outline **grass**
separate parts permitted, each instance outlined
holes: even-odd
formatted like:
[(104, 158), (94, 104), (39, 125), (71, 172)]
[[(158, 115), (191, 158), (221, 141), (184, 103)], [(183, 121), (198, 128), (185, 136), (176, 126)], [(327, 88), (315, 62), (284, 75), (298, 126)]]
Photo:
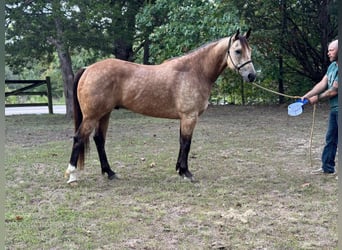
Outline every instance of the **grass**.
[[(94, 143), (86, 160), (86, 165), (77, 187), (68, 186), (63, 176), (71, 153), (73, 131), (72, 122), (59, 115), (27, 115), (6, 117), (6, 201), (6, 249), (337, 249), (337, 181), (332, 177), (310, 175), (308, 147), (311, 118), (310, 109), (306, 109), (304, 114), (295, 118), (288, 118), (285, 107), (253, 107), (226, 106), (222, 107), (210, 107), (200, 120), (195, 130), (189, 160), (190, 169), (199, 182), (191, 184), (179, 178), (175, 171), (175, 164), (178, 151), (179, 122), (175, 120), (156, 119), (139, 115), (123, 110), (113, 112), (107, 142), (107, 151), (113, 170), (120, 176), (119, 180), (111, 181), (102, 176)], [(315, 167), (319, 166), (319, 159), (324, 137), (327, 116), (326, 107), (322, 107), (317, 110), (313, 151)]]

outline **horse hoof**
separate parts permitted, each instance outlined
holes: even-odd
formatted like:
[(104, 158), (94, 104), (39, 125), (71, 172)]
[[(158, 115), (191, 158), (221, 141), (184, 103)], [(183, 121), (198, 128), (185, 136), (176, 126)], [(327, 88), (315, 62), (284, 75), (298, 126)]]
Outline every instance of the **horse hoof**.
[(76, 167), (73, 166), (69, 164), (68, 168), (67, 169), (64, 174), (64, 177), (69, 179), (68, 180), (67, 183), (70, 184), (74, 182), (77, 182), (77, 178)]
[(73, 182), (68, 183), (71, 187), (75, 187), (78, 186), (78, 182), (77, 181), (73, 181)]
[(199, 181), (195, 180), (196, 179), (192, 176), (186, 176), (184, 173), (181, 177), (184, 179), (182, 180), (189, 181), (192, 183), (195, 183)]
[(116, 174), (113, 174), (107, 177), (109, 178), (107, 179), (112, 180), (119, 179)]
[(64, 174), (64, 178), (67, 178), (65, 179), (69, 178), (69, 176), (73, 173), (75, 173), (76, 169), (76, 167), (71, 165), (72, 164), (69, 164), (67, 169), (66, 169)]

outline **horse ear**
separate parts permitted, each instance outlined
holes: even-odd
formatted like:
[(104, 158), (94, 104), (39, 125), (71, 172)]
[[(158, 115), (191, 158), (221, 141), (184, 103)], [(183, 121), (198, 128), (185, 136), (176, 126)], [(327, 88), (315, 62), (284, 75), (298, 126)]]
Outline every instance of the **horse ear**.
[(240, 30), (238, 29), (234, 37), (234, 40), (238, 40), (239, 34), (240, 34)]
[(245, 39), (248, 39), (251, 33), (251, 28), (249, 28), (249, 29), (244, 36), (247, 38)]

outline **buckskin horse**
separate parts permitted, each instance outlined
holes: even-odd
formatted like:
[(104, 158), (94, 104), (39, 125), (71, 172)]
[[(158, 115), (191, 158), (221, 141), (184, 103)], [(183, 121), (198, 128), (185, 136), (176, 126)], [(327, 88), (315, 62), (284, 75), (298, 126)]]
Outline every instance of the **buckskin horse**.
[(188, 167), (188, 156), (190, 149), (193, 131), (199, 116), (206, 110), (212, 87), (223, 70), (227, 67), (238, 72), (246, 82), (253, 82), (257, 76), (251, 58), (251, 48), (248, 43), (251, 30), (249, 29), (244, 35), (240, 35), (239, 29), (233, 36), (223, 38), (205, 45), (185, 55), (168, 60), (158, 65), (142, 65), (116, 59), (104, 59), (78, 71), (75, 76), (73, 97), (74, 101), (74, 116), (75, 132), (71, 156), (64, 176), (68, 179), (67, 183), (77, 182), (77, 167), (82, 170), (84, 166), (84, 157), (89, 141), (89, 137), (94, 130), (94, 138), (101, 166), (102, 174), (107, 174), (109, 179), (113, 179), (117, 176), (111, 169), (107, 159), (105, 148), (105, 141), (110, 115), (114, 108), (124, 108), (144, 115), (161, 118), (180, 119), (180, 136), (179, 140), (180, 146), (176, 167), (176, 171), (184, 178), (193, 181), (193, 176)]

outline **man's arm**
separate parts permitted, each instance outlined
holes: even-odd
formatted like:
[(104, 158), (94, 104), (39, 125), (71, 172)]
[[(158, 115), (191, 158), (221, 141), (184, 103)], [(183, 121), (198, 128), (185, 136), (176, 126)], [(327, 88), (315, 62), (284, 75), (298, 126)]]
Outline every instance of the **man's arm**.
[(306, 93), (303, 97), (304, 98), (310, 99), (311, 97), (316, 96), (324, 91), (327, 87), (328, 83), (328, 78), (325, 74), (321, 81), (316, 84), (310, 91)]
[(318, 95), (318, 100), (322, 100), (329, 99), (337, 95), (338, 93), (338, 82), (335, 81), (333, 84), (333, 86), (329, 89)]

